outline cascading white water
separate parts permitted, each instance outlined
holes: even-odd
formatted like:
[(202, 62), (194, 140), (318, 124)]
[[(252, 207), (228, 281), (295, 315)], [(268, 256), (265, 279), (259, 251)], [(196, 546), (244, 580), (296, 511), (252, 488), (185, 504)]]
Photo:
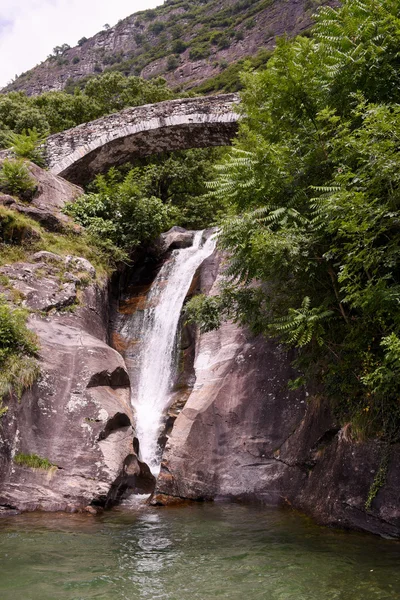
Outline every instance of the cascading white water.
[(136, 415), (136, 430), (140, 445), (140, 459), (148, 464), (153, 473), (157, 473), (160, 461), (158, 439), (163, 418), (169, 404), (171, 385), (173, 381), (174, 361), (174, 347), (177, 329), (183, 304), (195, 272), (205, 259), (212, 254), (215, 247), (214, 235), (210, 237), (203, 243), (203, 230), (195, 233), (192, 247), (172, 251), (171, 257), (163, 266), (153, 284), (148, 299), (149, 308), (145, 310), (140, 338), (141, 353), (140, 360), (140, 370), (137, 393), (132, 400)]

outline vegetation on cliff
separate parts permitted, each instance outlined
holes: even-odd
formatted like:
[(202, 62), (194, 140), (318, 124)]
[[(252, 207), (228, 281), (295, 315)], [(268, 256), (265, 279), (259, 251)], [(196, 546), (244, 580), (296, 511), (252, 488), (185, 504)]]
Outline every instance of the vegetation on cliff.
[(6, 91), (26, 90), (29, 95), (62, 88), (72, 93), (77, 85), (81, 87), (92, 77), (102, 73), (117, 72), (127, 76), (135, 75), (150, 79), (162, 75), (174, 89), (190, 89), (212, 77), (222, 76), (229, 65), (234, 66), (236, 84), (239, 80), (237, 63), (246, 57), (252, 57), (260, 48), (270, 50), (275, 46), (275, 36), (285, 34), (292, 36), (308, 28), (314, 11), (324, 0), (168, 0), (156, 8), (135, 13), (120, 21), (113, 27), (106, 27), (92, 38), (82, 37), (72, 49), (67, 43), (56, 46), (46, 60), (32, 69), (22, 74), (7, 86)]
[(7, 303), (4, 297), (0, 295), (0, 418), (7, 409), (3, 406), (2, 398), (13, 391), (20, 397), (25, 389), (30, 386), (36, 378), (39, 371), (35, 356), (38, 350), (35, 335), (27, 328), (26, 323), (28, 312), (22, 309), (12, 309)]
[(217, 327), (221, 318), (232, 317), (249, 324), (255, 331), (276, 337), (298, 351), (297, 366), (304, 375), (290, 385), (302, 385), (305, 380), (329, 397), (342, 423), (351, 422), (354, 436), (379, 435), (389, 443), (400, 439), (400, 317), (399, 302), (400, 220), (399, 191), (400, 83), (398, 2), (394, 0), (345, 0), (340, 8), (321, 8), (310, 38), (300, 37), (292, 41), (282, 39), (264, 71), (243, 75), (242, 111), (243, 117), (238, 142), (220, 167), (217, 179), (211, 186), (210, 194), (236, 207), (237, 216), (224, 222), (219, 245), (230, 254), (225, 288), (219, 297), (195, 299), (189, 307), (189, 316), (201, 323), (204, 330)]

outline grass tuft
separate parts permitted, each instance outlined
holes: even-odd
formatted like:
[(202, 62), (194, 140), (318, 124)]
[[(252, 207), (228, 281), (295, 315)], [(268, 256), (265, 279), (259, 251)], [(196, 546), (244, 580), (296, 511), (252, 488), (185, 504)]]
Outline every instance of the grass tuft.
[(49, 470), (57, 466), (52, 464), (48, 459), (40, 457), (35, 454), (27, 454), (19, 453), (15, 455), (14, 460), (15, 463), (21, 466), (25, 466), (31, 468), (38, 469)]

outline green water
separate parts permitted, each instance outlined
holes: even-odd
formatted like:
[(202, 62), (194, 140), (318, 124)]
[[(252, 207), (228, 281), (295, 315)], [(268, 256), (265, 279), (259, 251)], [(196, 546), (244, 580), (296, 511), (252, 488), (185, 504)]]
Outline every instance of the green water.
[(400, 599), (400, 543), (361, 534), (336, 531), (316, 526), (309, 520), (292, 512), (235, 505), (200, 505), (158, 510), (146, 507), (130, 512), (112, 512), (101, 516), (34, 514), (0, 520), (0, 600), (203, 600), (207, 599), (254, 600), (375, 600)]

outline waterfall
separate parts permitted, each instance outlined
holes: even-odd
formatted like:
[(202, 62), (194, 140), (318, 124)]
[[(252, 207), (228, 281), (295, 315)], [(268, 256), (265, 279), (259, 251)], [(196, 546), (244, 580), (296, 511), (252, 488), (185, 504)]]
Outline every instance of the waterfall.
[(215, 247), (214, 235), (203, 242), (203, 230), (195, 233), (192, 246), (173, 251), (169, 260), (164, 264), (154, 282), (149, 293), (147, 307), (144, 313), (140, 335), (139, 375), (136, 393), (133, 394), (132, 402), (136, 416), (136, 430), (140, 445), (140, 459), (148, 464), (153, 473), (157, 473), (161, 459), (158, 444), (158, 438), (165, 413), (169, 405), (170, 395), (174, 372), (174, 354), (176, 335), (182, 307), (194, 275), (197, 269), (207, 257), (211, 255)]

